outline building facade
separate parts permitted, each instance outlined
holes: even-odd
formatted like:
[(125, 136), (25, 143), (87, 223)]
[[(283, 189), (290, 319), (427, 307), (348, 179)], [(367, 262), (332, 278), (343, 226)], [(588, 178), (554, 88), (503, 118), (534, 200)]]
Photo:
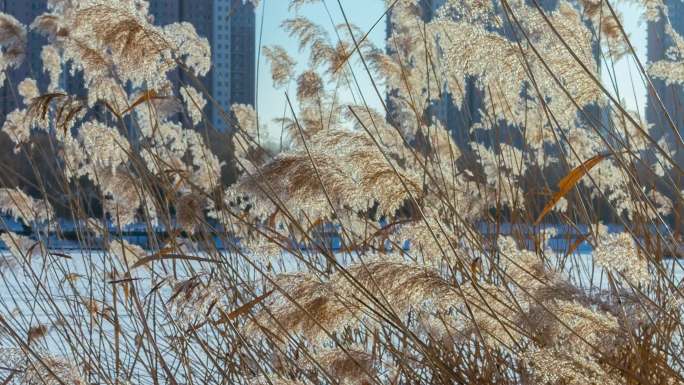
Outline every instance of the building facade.
[[(646, 120), (652, 126), (653, 136), (657, 139), (664, 138), (669, 149), (674, 151), (673, 160), (680, 165), (684, 164), (684, 151), (676, 135), (684, 136), (684, 86), (680, 84), (668, 84), (662, 79), (651, 77), (654, 90), (648, 88), (646, 112)], [(656, 22), (648, 22), (647, 33), (647, 58), (649, 62), (667, 60), (667, 51), (674, 43), (672, 37), (666, 33), (666, 26), (668, 22), (674, 31), (684, 37), (684, 4), (679, 0), (664, 0), (664, 4), (668, 7), (668, 17), (663, 16)], [(680, 234), (684, 224), (684, 202), (676, 197), (680, 191), (684, 191), (684, 179), (680, 173), (673, 171), (669, 177), (654, 182), (668, 195), (673, 197), (675, 228)], [(674, 186), (670, 186), (666, 181), (673, 180)], [(662, 103), (658, 101), (658, 97)]]
[[(469, 129), (482, 120), (481, 112), (484, 108), (484, 93), (475, 78), (467, 78), (461, 86), (462, 95), (458, 95), (462, 101), (461, 105), (455, 105), (454, 96), (448, 92), (445, 87), (442, 98), (432, 102), (425, 114), (437, 120), (450, 131), (456, 143), (464, 147), (469, 141), (477, 141), (488, 145), (503, 138), (494, 138), (485, 133), (471, 133)], [(447, 0), (419, 0), (418, 5), (423, 21), (428, 22), (435, 17), (440, 7), (445, 4)], [(605, 124), (607, 120), (607, 112), (595, 105), (589, 105), (583, 111), (583, 116), (588, 117), (590, 124), (597, 125)], [(500, 128), (510, 127), (512, 129), (507, 131), (506, 141), (516, 144), (522, 144), (522, 135), (518, 129), (514, 129), (504, 123), (500, 123)], [(558, 5), (558, 0), (537, 0), (541, 7), (548, 12), (555, 10)], [(389, 39), (392, 32), (392, 17), (390, 12), (387, 21), (386, 34)], [(514, 35), (507, 25), (504, 25), (503, 34), (508, 35), (511, 41), (515, 41)], [(600, 64), (600, 50), (595, 46), (595, 61)], [(388, 45), (388, 52), (391, 51)], [(678, 0), (668, 0), (677, 2)]]
[[(150, 0), (150, 12), (154, 17), (155, 24), (162, 25), (183, 21), (193, 24), (199, 35), (208, 38), (212, 49), (212, 69), (202, 80), (204, 90), (215, 100), (208, 102), (205, 112), (211, 119), (212, 126), (221, 131), (231, 130), (230, 106), (235, 103), (255, 105), (255, 10), (252, 2), (244, 0)], [(180, 72), (174, 75), (180, 83), (194, 85), (193, 79), (189, 79)]]
[[(185, 84), (196, 86), (213, 98), (220, 108), (215, 108), (212, 102), (208, 102), (205, 112), (216, 129), (223, 131), (230, 129), (230, 107), (232, 103), (255, 104), (255, 10), (252, 2), (245, 0), (150, 0), (150, 12), (156, 25), (163, 25), (179, 22), (189, 22), (194, 26), (198, 34), (208, 39), (212, 48), (212, 66), (210, 72), (201, 79), (202, 85), (198, 86), (195, 80), (178, 70), (170, 76), (176, 85)], [(8, 79), (0, 90), (0, 122), (4, 122), (6, 115), (15, 109), (18, 105), (16, 90), (17, 83), (28, 76), (35, 78), (42, 90), (47, 87), (48, 81), (46, 74), (42, 73), (41, 52), (45, 39), (37, 33), (28, 33), (27, 61), (20, 68), (9, 70)], [(12, 15), (25, 25), (29, 25), (35, 18), (47, 10), (47, 0), (0, 0), (0, 11)], [(62, 87), (72, 93), (80, 93), (82, 86), (78, 76), (63, 79)]]
[[(458, 106), (453, 102), (453, 96), (446, 92), (443, 93), (443, 97), (438, 100), (433, 101), (426, 112), (427, 116), (438, 120), (446, 129), (450, 131), (454, 139), (458, 144), (463, 145), (467, 143), (470, 139), (469, 127), (481, 120), (479, 115), (483, 100), (482, 92), (477, 88), (475, 79), (469, 79), (463, 86), (463, 101), (462, 105)], [(418, 5), (422, 18), (426, 22), (431, 21), (440, 7), (446, 3), (446, 0), (419, 0)], [(386, 35), (389, 40), (392, 33), (392, 15), (390, 11), (386, 21)], [(388, 108), (393, 109), (391, 102), (388, 99)], [(388, 54), (392, 52), (389, 44), (387, 47)]]
[[(684, 87), (680, 84), (667, 85), (664, 80), (651, 77), (656, 92), (667, 112), (666, 115), (652, 90), (649, 90), (646, 112), (646, 121), (653, 126), (657, 136), (665, 135), (667, 139), (674, 134), (667, 115), (671, 118), (680, 135), (684, 134)], [(668, 22), (677, 33), (684, 36), (684, 3), (678, 0), (663, 0), (669, 11), (668, 17), (662, 16), (658, 22), (648, 22), (647, 37), (647, 58), (649, 62), (667, 59), (666, 55), (667, 49), (674, 44), (671, 37), (666, 32), (666, 26)]]
[[(464, 146), (471, 138), (469, 130), (474, 124), (480, 122), (480, 110), (483, 106), (483, 96), (481, 91), (477, 88), (475, 79), (469, 79), (462, 85), (463, 99), (462, 105), (458, 106), (454, 103), (452, 95), (446, 92), (443, 93), (444, 97), (430, 105), (430, 114), (442, 123), (442, 125), (450, 131), (456, 143)], [(422, 0), (421, 6), (424, 14), (423, 18), (427, 21), (431, 20), (439, 8), (446, 3), (446, 0)]]
[[(20, 102), (16, 89), (19, 82), (29, 76), (37, 80), (40, 85), (45, 85), (49, 82), (46, 75), (42, 72), (41, 55), (41, 49), (45, 42), (45, 38), (35, 33), (28, 33), (28, 43), (26, 61), (18, 68), (10, 68), (7, 74), (7, 78), (4, 83), (0, 85), (0, 125), (4, 122), (6, 115), (18, 107)], [(46, 11), (46, 0), (0, 0), (0, 11), (13, 16), (24, 25), (28, 25), (39, 15)]]

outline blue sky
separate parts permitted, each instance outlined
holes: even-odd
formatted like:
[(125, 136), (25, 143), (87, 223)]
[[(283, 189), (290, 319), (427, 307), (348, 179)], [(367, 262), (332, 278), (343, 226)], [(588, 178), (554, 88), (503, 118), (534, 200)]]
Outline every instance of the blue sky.
[[(301, 7), (298, 12), (288, 11), (289, 1), (283, 0), (262, 0), (256, 14), (257, 30), (257, 45), (259, 40), (260, 24), (263, 20), (262, 46), (281, 45), (298, 61), (297, 74), (307, 67), (308, 55), (307, 51), (298, 54), (298, 44), (296, 39), (289, 37), (280, 26), (284, 20), (300, 15), (309, 18), (327, 29), (331, 37), (335, 40), (334, 26), (343, 23), (344, 19), (336, 0), (327, 0), (328, 13), (323, 3), (319, 2)], [(284, 112), (290, 117), (283, 89), (273, 89), (270, 74), (270, 64), (263, 57), (259, 66), (258, 105), (261, 124), (266, 123), (271, 131), (280, 130), (270, 121), (274, 118), (282, 117)], [(346, 0), (341, 2), (349, 20), (363, 31), (368, 31), (372, 26), (385, 12), (384, 1), (380, 0)], [(360, 86), (369, 105), (379, 108), (380, 102), (374, 92), (370, 81), (361, 68), (357, 73)], [(381, 48), (384, 44), (385, 32), (385, 19), (369, 34), (369, 39)], [(339, 93), (346, 100), (351, 100), (351, 93), (347, 87)], [(287, 92), (294, 93), (295, 89), (293, 84)]]
[[(297, 74), (306, 67), (308, 57), (306, 52), (293, 55), (298, 52), (297, 41), (286, 34), (280, 26), (283, 21), (299, 14), (317, 22), (328, 30), (334, 39), (333, 26), (344, 22), (337, 0), (325, 0), (330, 14), (326, 11), (325, 5), (321, 2), (303, 6), (297, 13), (288, 10), (289, 0), (262, 0), (256, 14), (257, 28), (257, 44), (259, 38), (260, 24), (263, 20), (262, 46), (281, 45), (299, 62)], [(636, 65), (631, 57), (627, 56), (614, 65), (614, 71), (603, 65), (602, 76), (609, 89), (614, 93), (609, 73), (614, 74), (620, 95), (628, 109), (637, 110), (642, 113), (646, 102), (645, 88), (639, 79)], [(259, 66), (258, 107), (261, 122), (269, 125), (269, 131), (279, 134), (279, 128), (269, 121), (288, 113), (284, 90), (277, 90), (272, 87), (269, 63), (262, 58)], [(350, 22), (367, 32), (385, 10), (383, 0), (343, 0), (341, 2)], [(641, 8), (636, 4), (628, 4), (622, 2), (616, 7), (623, 15), (624, 26), (642, 63), (646, 64), (646, 23), (640, 20)], [(372, 88), (371, 84), (361, 67), (357, 72), (359, 82), (368, 103), (379, 109), (380, 103)], [(370, 34), (369, 39), (378, 46), (383, 46), (385, 37), (385, 24), (384, 19)], [(352, 95), (346, 88), (342, 93), (342, 97), (349, 101)], [(294, 86), (290, 86), (290, 92), (294, 92)]]
[[(637, 111), (643, 116), (644, 110), (646, 103), (646, 89), (639, 75), (638, 66), (631, 55), (624, 55), (626, 56), (617, 62), (613, 63), (614, 69), (608, 70), (604, 62), (602, 72), (602, 76), (604, 84), (609, 85), (608, 89), (614, 94), (611, 78), (613, 75), (618, 87), (618, 91), (625, 107), (630, 110)], [(647, 64), (646, 56), (647, 34), (647, 27), (646, 22), (642, 20), (641, 15), (642, 9), (637, 3), (630, 3), (622, 2), (617, 5), (618, 12), (622, 13), (623, 19), (623, 26), (629, 37), (639, 59), (643, 65)]]

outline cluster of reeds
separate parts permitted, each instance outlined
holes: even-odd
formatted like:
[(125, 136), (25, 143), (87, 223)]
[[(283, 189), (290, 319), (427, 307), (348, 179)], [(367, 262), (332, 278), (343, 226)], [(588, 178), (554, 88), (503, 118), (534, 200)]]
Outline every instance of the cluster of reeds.
[[(0, 211), (25, 225), (25, 232), (12, 231), (5, 219), (1, 239), (8, 249), (0, 261), (0, 382), (24, 384), (442, 384), (465, 383), (526, 384), (674, 384), (684, 382), (681, 263), (674, 259), (682, 208), (682, 142), (677, 126), (651, 127), (621, 105), (612, 88), (601, 81), (597, 62), (634, 54), (614, 7), (608, 0), (571, 2), (449, 0), (433, 13), (419, 0), (389, 0), (374, 29), (387, 17), (390, 33), (384, 48), (373, 45), (366, 32), (352, 25), (345, 1), (292, 0), (292, 12), (310, 3), (339, 8), (345, 19), (330, 36), (324, 26), (298, 16), (282, 25), (309, 56), (307, 70), (297, 73), (296, 61), (281, 47), (264, 48), (275, 86), (287, 93), (288, 113), (269, 128), (251, 106), (235, 105), (226, 112), (205, 91), (200, 80), (210, 69), (211, 47), (188, 23), (153, 26), (145, 0), (49, 0), (49, 11), (26, 28), (9, 15), (0, 14), (1, 79), (17, 90), (19, 108), (7, 116), (2, 128), (16, 156), (30, 166), (23, 175), (9, 164), (0, 164)], [(48, 42), (41, 55), (50, 86), (41, 90), (33, 78), (14, 85), (4, 73), (22, 64), (27, 33), (42, 33)], [(682, 82), (683, 39), (671, 28), (671, 60), (655, 63), (639, 75)], [(231, 124), (232, 165), (215, 155), (210, 144), (216, 133), (204, 111), (208, 103)], [(471, 139), (460, 144), (435, 116), (448, 96), (474, 123), (457, 127)], [(644, 3), (647, 20), (669, 17), (663, 2)], [(59, 81), (69, 73), (83, 78), (83, 92), (72, 94)], [(133, 224), (143, 229), (148, 244), (141, 248), (125, 236)], [(226, 166), (238, 169), (237, 182), (226, 185), (221, 177)], [(476, 91), (482, 106), (471, 111), (464, 99)], [(77, 252), (59, 249), (66, 238), (80, 246)], [(619, 233), (607, 231), (607, 217), (622, 225)], [(358, 99), (346, 102), (339, 94), (349, 88)], [(361, 77), (370, 78), (371, 90), (357, 88)], [(278, 141), (271, 138), (275, 126), (283, 128)], [(383, 110), (368, 107), (372, 98)]]

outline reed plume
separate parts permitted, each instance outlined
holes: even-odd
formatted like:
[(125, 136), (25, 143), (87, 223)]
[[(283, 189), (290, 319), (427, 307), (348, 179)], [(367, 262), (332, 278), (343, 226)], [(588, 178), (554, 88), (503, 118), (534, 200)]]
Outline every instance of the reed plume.
[[(49, 84), (30, 77), (11, 84), (17, 108), (6, 116), (1, 131), (8, 142), (0, 164), (0, 239), (9, 251), (0, 258), (0, 381), (25, 384), (146, 383), (327, 384), (671, 384), (683, 382), (681, 264), (674, 258), (683, 193), (678, 180), (680, 147), (621, 105), (602, 83), (596, 53), (613, 60), (629, 53), (619, 17), (606, 2), (564, 0), (552, 5), (505, 1), (446, 1), (434, 10), (415, 0), (385, 1), (388, 32), (386, 48), (373, 45), (370, 33), (349, 23), (329, 26), (297, 15), (281, 24), (309, 61), (302, 66), (281, 46), (263, 48), (274, 87), (286, 92), (285, 116), (269, 122), (253, 105), (235, 104), (225, 111), (200, 87), (211, 66), (211, 46), (189, 23), (155, 26), (147, 1), (50, 0), (47, 12), (35, 19), (28, 30), (9, 15), (0, 15), (1, 78), (23, 62), (28, 32), (46, 37), (40, 59)], [(668, 27), (673, 44), (666, 59), (650, 64), (650, 75), (678, 84), (683, 39)], [(664, 2), (643, 3), (646, 20), (669, 17)], [(211, 107), (233, 131), (220, 134), (205, 115)], [(303, 0), (289, 2), (291, 10), (335, 4)], [(84, 77), (82, 90), (61, 89), (75, 75)], [(447, 113), (455, 108), (469, 117), (455, 125)], [(360, 77), (371, 81), (371, 91), (356, 86)], [(613, 220), (622, 224), (619, 231), (602, 223)], [(78, 252), (59, 248), (66, 243), (78, 245)]]

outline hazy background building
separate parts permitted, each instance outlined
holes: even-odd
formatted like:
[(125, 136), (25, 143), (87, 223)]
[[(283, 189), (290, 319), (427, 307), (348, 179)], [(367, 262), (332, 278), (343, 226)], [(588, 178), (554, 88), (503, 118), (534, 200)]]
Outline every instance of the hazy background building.
[[(433, 101), (426, 112), (427, 116), (436, 119), (451, 132), (453, 138), (460, 146), (466, 146), (469, 141), (475, 141), (487, 144), (492, 144), (496, 140), (485, 132), (470, 132), (471, 127), (482, 120), (481, 112), (484, 108), (484, 95), (475, 78), (467, 78), (459, 91), (463, 95), (458, 95), (462, 101), (462, 105), (455, 105), (454, 100), (454, 95), (447, 92), (445, 87), (443, 95), (439, 100)], [(583, 110), (582, 119), (599, 128), (607, 124), (607, 111), (595, 105), (589, 105)], [(428, 22), (433, 19), (441, 6), (445, 4), (447, 0), (419, 0), (418, 5), (423, 21)], [(508, 131), (507, 135), (498, 138), (498, 140), (515, 143), (521, 143), (522, 137), (516, 128)], [(541, 7), (550, 12), (557, 8), (558, 0), (538, 0)], [(392, 31), (392, 17), (390, 12), (387, 19), (386, 36), (390, 38)], [(595, 51), (595, 60), (600, 68), (601, 56), (597, 45)], [(504, 24), (504, 33), (510, 33), (511, 40), (515, 42), (515, 37)], [(505, 123), (499, 121), (499, 128), (508, 127)], [(392, 52), (389, 44), (387, 52)], [(684, 7), (681, 2), (679, 7)], [(684, 24), (684, 19), (679, 21)]]
[[(668, 19), (664, 15), (658, 22), (648, 22), (647, 33), (648, 38), (647, 49), (647, 58), (649, 62), (667, 59), (666, 52), (674, 43), (671, 38), (666, 32), (666, 26), (668, 22), (677, 33), (684, 35), (684, 2), (677, 0), (663, 0), (669, 11)], [(667, 85), (664, 80), (652, 77), (652, 81), (655, 89), (670, 117), (679, 131), (682, 135), (684, 124), (684, 87), (679, 84)], [(672, 139), (673, 132), (666, 115), (654, 95), (649, 90), (646, 112), (647, 122), (653, 125), (657, 135), (664, 135)]]
[[(208, 102), (205, 112), (211, 119), (211, 123), (216, 129), (224, 131), (230, 127), (230, 106), (234, 103), (255, 105), (255, 10), (251, 1), (241, 0), (150, 0), (150, 12), (154, 17), (155, 24), (163, 25), (181, 21), (188, 22), (194, 25), (199, 35), (207, 38), (212, 48), (212, 69), (202, 80), (203, 87), (220, 107), (215, 107), (213, 101)], [(180, 82), (194, 84), (194, 79), (189, 79), (182, 73), (175, 74)]]
[[(680, 84), (668, 84), (662, 79), (651, 77), (655, 91), (662, 102), (662, 107), (652, 90), (648, 89), (646, 112), (646, 121), (652, 125), (652, 130), (656, 139), (664, 138), (669, 149), (675, 151), (673, 159), (680, 165), (684, 164), (684, 153), (669, 120), (668, 115), (679, 135), (684, 135), (684, 87)], [(648, 22), (647, 33), (647, 58), (650, 63), (660, 60), (667, 60), (667, 50), (674, 44), (673, 40), (666, 32), (666, 26), (668, 22), (677, 33), (684, 36), (684, 3), (679, 0), (664, 0), (664, 4), (667, 6), (669, 15), (661, 17), (658, 22)], [(684, 178), (675, 170), (669, 176), (653, 181), (670, 196), (675, 196), (684, 189)], [(681, 199), (673, 199), (674, 205), (675, 219), (680, 229), (684, 223), (684, 204)], [(667, 181), (672, 180), (674, 187), (673, 191), (667, 191), (671, 185)], [(663, 110), (664, 105), (667, 115)]]
[[(458, 106), (454, 104), (453, 98), (450, 94), (445, 92), (441, 98), (430, 105), (427, 115), (440, 121), (443, 126), (449, 130), (457, 143), (464, 145), (470, 139), (469, 129), (473, 124), (480, 121), (479, 111), (482, 107), (482, 93), (476, 86), (474, 79), (469, 79), (466, 83), (462, 85), (463, 99), (462, 105)], [(428, 22), (434, 17), (436, 12), (447, 0), (422, 0), (418, 3), (423, 21)], [(390, 11), (387, 21), (386, 34), (388, 38), (392, 35), (392, 16)], [(387, 51), (391, 51), (390, 44)]]
[[(450, 130), (454, 139), (458, 144), (463, 145), (468, 142), (471, 137), (468, 129), (474, 124), (480, 122), (480, 109), (483, 108), (483, 96), (482, 92), (476, 85), (475, 79), (466, 79), (465, 84), (462, 84), (463, 100), (462, 105), (458, 106), (454, 104), (453, 97), (451, 94), (445, 93), (443, 98), (437, 102), (435, 102), (431, 108), (431, 113), (446, 127)], [(431, 20), (435, 13), (447, 0), (422, 0), (425, 4), (423, 6), (424, 10), (428, 15)]]
[[(192, 23), (199, 35), (207, 38), (212, 48), (212, 70), (201, 81), (201, 86), (180, 71), (171, 75), (176, 84), (188, 84), (200, 87), (219, 104), (221, 108), (214, 108), (213, 103), (209, 101), (205, 112), (211, 119), (212, 124), (219, 130), (224, 131), (230, 126), (221, 111), (229, 112), (231, 103), (255, 104), (255, 11), (252, 3), (245, 0), (150, 0), (150, 10), (155, 24), (162, 25), (178, 22), (187, 22)], [(46, 89), (49, 80), (42, 70), (40, 54), (45, 39), (37, 33), (29, 33), (27, 60), (20, 68), (8, 71), (8, 79), (0, 90), (0, 121), (4, 121), (6, 115), (17, 107), (16, 84), (28, 76), (37, 79), (40, 89)], [(0, 0), (0, 11), (12, 15), (25, 25), (29, 25), (36, 17), (46, 11), (48, 0)], [(61, 86), (69, 92), (78, 94), (82, 92), (82, 83), (78, 75), (74, 78), (65, 76)]]
[[(16, 92), (16, 87), (19, 82), (25, 78), (30, 76), (38, 81), (40, 85), (46, 86), (49, 82), (46, 75), (42, 72), (41, 57), (41, 48), (46, 41), (45, 38), (35, 33), (29, 33), (28, 38), (27, 56), (23, 65), (16, 69), (11, 67), (7, 72), (7, 78), (0, 89), (0, 122), (4, 122), (6, 115), (10, 112), (17, 108), (17, 104), (20, 98)], [(35, 18), (46, 10), (46, 0), (0, 0), (0, 11), (11, 15), (24, 24), (29, 25)]]

